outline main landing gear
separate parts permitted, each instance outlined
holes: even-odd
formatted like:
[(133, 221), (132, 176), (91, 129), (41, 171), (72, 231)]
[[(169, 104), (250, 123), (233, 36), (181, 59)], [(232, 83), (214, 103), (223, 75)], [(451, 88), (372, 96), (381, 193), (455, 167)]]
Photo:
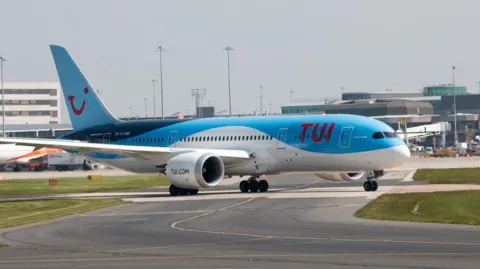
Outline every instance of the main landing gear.
[(190, 195), (194, 195), (198, 194), (199, 189), (186, 189), (174, 186), (175, 185), (170, 185), (169, 190), (170, 195), (173, 196), (178, 196), (176, 195), (184, 196), (190, 194)]
[(268, 191), (269, 185), (267, 181), (265, 180), (260, 180), (259, 182), (257, 177), (251, 176), (248, 181), (244, 180), (240, 182), (239, 187), (240, 191), (245, 193), (249, 191), (252, 192), (256, 192), (261, 191), (259, 192), (264, 192)]

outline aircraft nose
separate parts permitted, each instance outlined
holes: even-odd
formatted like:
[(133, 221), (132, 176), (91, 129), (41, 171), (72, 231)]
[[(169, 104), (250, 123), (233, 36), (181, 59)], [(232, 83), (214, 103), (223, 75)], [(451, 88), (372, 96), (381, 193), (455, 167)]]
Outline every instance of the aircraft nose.
[(411, 154), (409, 148), (405, 145), (399, 145), (401, 146), (394, 147), (393, 150), (393, 160), (396, 165), (402, 164), (406, 161), (411, 157)]

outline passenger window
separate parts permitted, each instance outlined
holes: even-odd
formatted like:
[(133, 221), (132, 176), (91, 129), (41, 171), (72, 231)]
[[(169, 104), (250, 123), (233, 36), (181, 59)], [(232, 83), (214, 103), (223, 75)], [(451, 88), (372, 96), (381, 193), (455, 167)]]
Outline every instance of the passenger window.
[(376, 139), (380, 139), (384, 138), (384, 136), (382, 132), (375, 132), (372, 136), (372, 138)]

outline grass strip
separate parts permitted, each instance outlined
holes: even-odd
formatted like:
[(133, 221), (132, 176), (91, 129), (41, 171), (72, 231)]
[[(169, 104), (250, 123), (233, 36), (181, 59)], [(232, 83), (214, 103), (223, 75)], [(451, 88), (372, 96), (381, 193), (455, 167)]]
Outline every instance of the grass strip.
[(33, 179), (11, 180), (6, 180), (0, 181), (0, 196), (23, 195), (48, 194), (82, 193), (105, 192), (140, 189), (150, 187), (169, 185), (168, 179), (164, 176), (147, 174), (145, 175), (121, 176), (104, 176), (99, 180), (90, 180), (86, 177), (70, 178), (57, 178), (57, 186), (49, 186), (49, 179)]
[(103, 208), (118, 205), (123, 202), (119, 199), (74, 199), (66, 200), (61, 199), (57, 200), (42, 200), (28, 201), (0, 202), (0, 229), (17, 226), (49, 220), (66, 216)]
[(452, 168), (448, 169), (418, 169), (412, 178), (416, 181), (421, 181), (430, 184), (480, 184), (480, 168)]
[(385, 194), (372, 201), (355, 213), (355, 217), (382, 220), (422, 222), (457, 224), (480, 225), (480, 191), (476, 190), (470, 191), (462, 191), (419, 193), (393, 194)]

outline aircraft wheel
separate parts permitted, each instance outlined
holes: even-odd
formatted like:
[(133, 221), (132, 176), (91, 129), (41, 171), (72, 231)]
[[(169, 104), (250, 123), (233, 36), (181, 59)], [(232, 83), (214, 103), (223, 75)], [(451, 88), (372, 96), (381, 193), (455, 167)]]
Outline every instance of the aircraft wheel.
[(178, 189), (176, 186), (172, 185), (170, 185), (169, 190), (170, 195), (173, 196), (177, 196), (179, 194)]
[(377, 181), (373, 181), (371, 182), (372, 184), (372, 189), (370, 190), (375, 191), (378, 189), (378, 185)]
[(190, 195), (194, 195), (198, 194), (198, 191), (200, 190), (196, 189), (189, 189), (188, 192)]
[(372, 190), (372, 186), (373, 187), (371, 182), (370, 181), (366, 181), (363, 185), (365, 191), (367, 191), (367, 192)]
[(259, 183), (259, 188), (260, 192), (264, 192), (268, 191), (269, 185), (267, 181), (265, 180), (260, 180)]
[(179, 188), (177, 187), (179, 195), (184, 196), (188, 194), (188, 190), (183, 188)]
[(257, 192), (259, 190), (260, 184), (258, 181), (253, 181), (249, 183), (249, 188), (251, 192)]
[(244, 180), (242, 181), (241, 181), (239, 185), (240, 191), (245, 193), (249, 191), (249, 185), (248, 181)]

